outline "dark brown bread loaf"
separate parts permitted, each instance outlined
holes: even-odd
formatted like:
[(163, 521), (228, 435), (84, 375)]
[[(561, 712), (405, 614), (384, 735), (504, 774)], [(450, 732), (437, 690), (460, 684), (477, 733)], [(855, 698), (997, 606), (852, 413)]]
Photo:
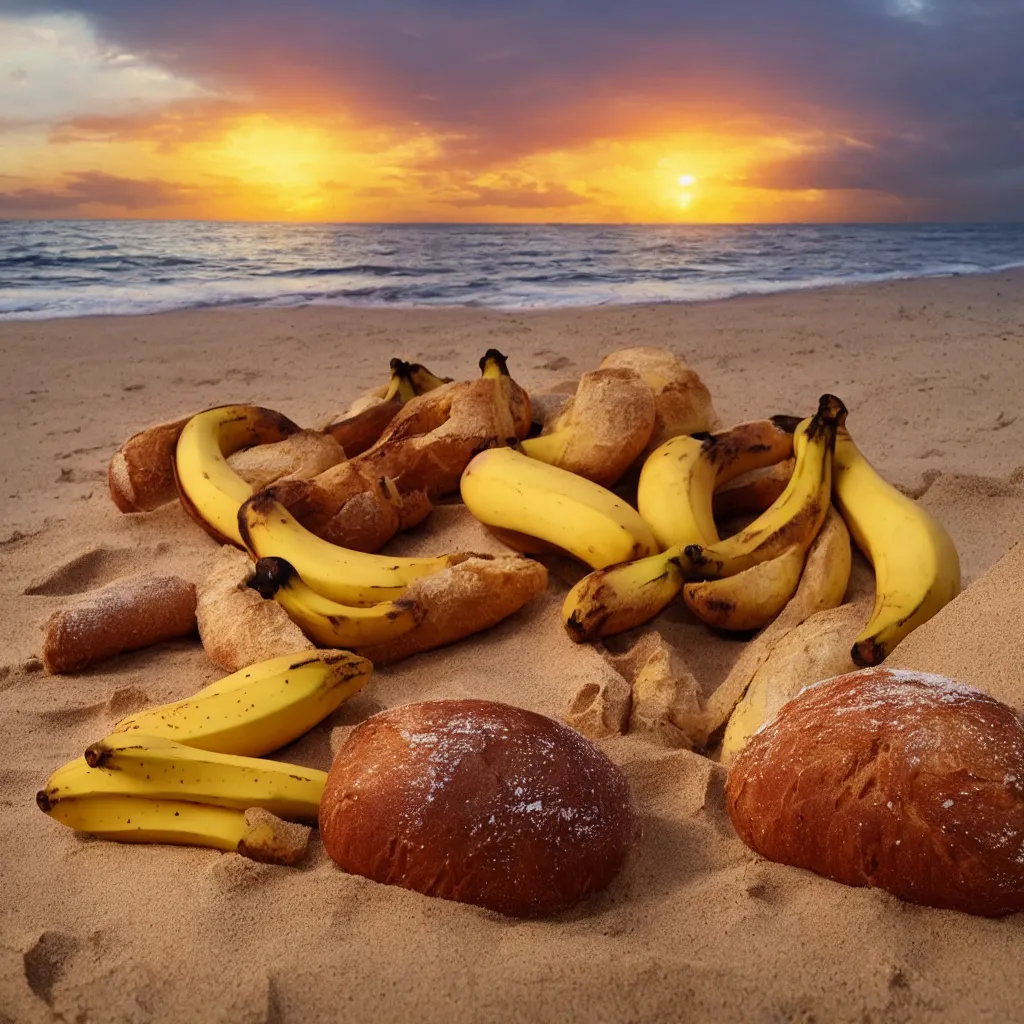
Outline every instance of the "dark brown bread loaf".
[(803, 867), (851, 886), (877, 886), (911, 902), (995, 917), (1024, 909), (1024, 730), (1011, 709), (978, 690), (940, 676), (879, 667), (845, 675), (810, 686), (782, 707), (774, 719), (752, 737), (731, 766), (727, 786), (727, 805), (732, 822), (743, 841), (768, 859)]
[(628, 784), (622, 772), (585, 738), (559, 722), (516, 707), (482, 700), (444, 700), (409, 704), (374, 715), (351, 733), (334, 760), (320, 806), (320, 829), (326, 851), (346, 871), (429, 895), (474, 904), (511, 916), (546, 916), (569, 908), (583, 896), (607, 886), (622, 865), (637, 830)]

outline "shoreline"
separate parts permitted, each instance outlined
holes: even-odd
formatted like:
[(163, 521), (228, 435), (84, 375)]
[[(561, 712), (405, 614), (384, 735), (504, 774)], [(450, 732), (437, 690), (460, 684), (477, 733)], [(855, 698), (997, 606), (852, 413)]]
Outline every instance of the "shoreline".
[(611, 299), (597, 302), (512, 306), (466, 303), (363, 303), (329, 299), (263, 303), (249, 300), (181, 306), (147, 311), (91, 312), (49, 315), (20, 315), (16, 313), (0, 313), (0, 328), (7, 324), (38, 323), (66, 320), (90, 320), (99, 318), (150, 317), (190, 313), (262, 311), (291, 311), (307, 309), (331, 309), (404, 313), (471, 311), (515, 315), (538, 314), (625, 308), (655, 308), (667, 306), (699, 306), (707, 304), (811, 293), (836, 289), (866, 288), (931, 281), (983, 278), (1004, 275), (1019, 277), (1024, 286), (1024, 260), (996, 268), (973, 271), (948, 271), (933, 273), (901, 273), (866, 275), (866, 279), (831, 280), (826, 282), (802, 283), (771, 282), (769, 287), (700, 298), (630, 299)]

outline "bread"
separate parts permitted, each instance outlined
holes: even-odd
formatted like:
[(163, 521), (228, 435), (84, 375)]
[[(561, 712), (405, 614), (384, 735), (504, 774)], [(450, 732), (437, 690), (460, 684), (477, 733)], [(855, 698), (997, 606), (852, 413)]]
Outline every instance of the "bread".
[(730, 768), (726, 790), (728, 814), (743, 841), (769, 859), (805, 868), (851, 886), (878, 886), (910, 902), (995, 917), (1024, 909), (1024, 730), (1011, 709), (978, 690), (945, 677), (878, 667), (837, 677), (806, 688), (748, 741)]
[(490, 627), (516, 612), (547, 587), (548, 575), (546, 568), (532, 559), (514, 556), (473, 556), (440, 571), (414, 580), (403, 594), (404, 598), (423, 609), (423, 618), (416, 626), (396, 639), (385, 643), (359, 648), (358, 653), (377, 664), (391, 663), (419, 653), (450, 644)]
[(200, 637), (205, 651), (212, 662), (228, 672), (234, 672), (253, 664), (290, 653), (316, 648), (276, 601), (268, 601), (245, 585), (253, 572), (252, 563), (246, 554), (230, 546), (224, 546), (218, 552), (211, 572), (199, 585), (196, 612)]
[(74, 672), (127, 651), (137, 650), (167, 640), (190, 634), (196, 629), (196, 594), (193, 584), (174, 576), (150, 574), (120, 580), (105, 587), (86, 593), (72, 606), (54, 614), (45, 625), (42, 656), (44, 666), (50, 674)]
[(684, 361), (667, 349), (652, 347), (634, 347), (613, 352), (602, 360), (601, 368), (627, 368), (636, 371), (652, 389), (656, 405), (656, 422), (646, 450), (651, 452), (670, 437), (715, 430), (718, 420), (709, 391), (695, 371), (689, 369)]
[(125, 513), (151, 511), (177, 497), (174, 475), (174, 454), (179, 436), (190, 418), (190, 414), (176, 420), (154, 425), (130, 437), (113, 455), (108, 467), (108, 483), (112, 499), (119, 510)]
[(309, 479), (344, 461), (346, 456), (340, 444), (331, 435), (311, 430), (302, 430), (282, 440), (245, 449), (230, 456), (227, 461), (230, 467), (255, 490), (259, 490), (279, 480), (298, 479)]
[(441, 700), (404, 705), (372, 716), (346, 738), (330, 770), (320, 808), (320, 831), (326, 851), (346, 871), (429, 895), (473, 904), (514, 917), (540, 917), (564, 911), (589, 893), (605, 888), (621, 868), (637, 829), (627, 778), (594, 745), (563, 724), (523, 709), (483, 700)]

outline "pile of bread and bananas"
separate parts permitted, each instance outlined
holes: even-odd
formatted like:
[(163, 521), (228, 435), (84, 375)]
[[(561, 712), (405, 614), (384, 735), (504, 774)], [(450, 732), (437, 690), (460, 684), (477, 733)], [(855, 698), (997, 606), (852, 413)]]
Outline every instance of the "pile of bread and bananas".
[[(196, 628), (211, 659), (231, 674), (191, 697), (134, 715), (51, 777), (37, 798), (41, 809), (73, 828), (120, 840), (194, 843), (290, 864), (302, 854), (305, 836), (285, 821), (315, 821), (326, 774), (263, 758), (309, 730), (365, 685), (374, 667), (460, 640), (506, 618), (548, 587), (545, 555), (573, 556), (592, 570), (569, 590), (561, 610), (568, 636), (577, 643), (598, 641), (651, 620), (677, 599), (709, 627), (749, 636), (799, 601), (803, 616), (842, 604), (851, 573), (851, 537), (875, 570), (877, 600), (850, 653), (856, 665), (873, 665), (959, 593), (958, 552), (940, 523), (876, 473), (849, 436), (843, 402), (825, 394), (807, 417), (777, 416), (720, 430), (707, 387), (679, 358), (663, 349), (635, 348), (615, 353), (581, 378), (574, 394), (529, 394), (511, 378), (504, 355), (492, 349), (481, 359), (481, 377), (456, 382), (395, 358), (389, 381), (319, 428), (306, 430), (274, 410), (248, 405), (222, 406), (149, 428), (126, 441), (110, 461), (109, 480), (113, 500), (124, 513), (147, 512), (174, 500), (225, 549), (181, 616), (171, 616), (157, 583), (98, 601), (62, 630), (54, 626), (46, 665), (62, 672), (90, 663), (88, 653), (63, 651), (92, 637), (104, 657)], [(516, 554), (488, 555), (460, 552), (412, 559), (378, 553), (399, 532), (421, 523), (439, 501), (459, 495), (467, 510)], [(761, 723), (740, 691), (715, 712), (726, 728), (726, 750), (734, 752)]]

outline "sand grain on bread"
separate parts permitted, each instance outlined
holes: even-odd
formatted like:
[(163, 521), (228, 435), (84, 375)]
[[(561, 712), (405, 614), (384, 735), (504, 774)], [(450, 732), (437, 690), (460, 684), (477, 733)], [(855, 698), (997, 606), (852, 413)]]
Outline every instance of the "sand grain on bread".
[[(628, 736), (599, 742), (630, 778), (644, 830), (640, 846), (613, 885), (562, 920), (520, 923), (349, 876), (333, 867), (316, 838), (299, 869), (278, 868), (211, 851), (121, 846), (77, 837), (40, 814), (31, 798), (43, 779), (131, 709), (111, 706), (137, 689), (153, 703), (183, 698), (220, 675), (196, 641), (124, 655), (79, 677), (54, 679), (37, 670), (41, 622), (67, 595), (22, 592), (95, 544), (128, 551), (124, 565), (91, 568), (87, 589), (137, 569), (198, 579), (218, 549), (172, 504), (138, 516), (122, 516), (87, 474), (102, 470), (117, 445), (143, 424), (211, 403), (181, 368), (204, 362), (203, 377), (225, 379), (225, 401), (253, 400), (310, 424), (381, 381), (382, 367), (364, 345), (371, 332), (391, 339), (395, 352), (455, 377), (473, 376), (481, 348), (496, 343), (524, 385), (545, 387), (587, 368), (632, 337), (654, 346), (688, 341), (682, 354), (708, 385), (725, 424), (805, 407), (841, 379), (859, 444), (886, 477), (913, 489), (928, 469), (972, 483), (955, 489), (935, 480), (921, 500), (954, 531), (967, 577), (980, 583), (1024, 520), (1024, 499), (977, 484), (984, 479), (1007, 480), (1024, 459), (1024, 419), (993, 432), (997, 411), (1018, 406), (1024, 378), (1014, 340), (1024, 319), (1024, 274), (885, 285), (698, 305), (532, 313), (331, 309), (221, 311), (0, 326), (4, 378), (20, 383), (0, 412), (9, 435), (0, 534), (4, 562), (0, 713), (8, 753), (0, 775), (3, 900), (0, 905), (0, 1005), (12, 1019), (335, 1021), (343, 1010), (354, 1018), (452, 1020), (677, 1021), (683, 1016), (720, 1022), (1015, 1020), (1024, 1001), (1019, 962), (1024, 920), (992, 922), (904, 905), (878, 891), (855, 890), (754, 857), (734, 835), (724, 812), (724, 770), (692, 752)], [(415, 700), (464, 696), (504, 701), (559, 718), (580, 686), (614, 671), (596, 650), (567, 643), (557, 611), (569, 583), (553, 570), (549, 589), (509, 621), (449, 648), (379, 669), (364, 693), (279, 756), (323, 769), (330, 765), (330, 731), (379, 709)], [(707, 698), (743, 649), (672, 609), (655, 626), (684, 657)], [(393, 543), (396, 554), (506, 550), (454, 505)], [(1008, 573), (980, 602), (971, 621), (987, 627), (978, 659), (1009, 685), (1021, 662), (998, 623), (1010, 602)], [(151, 386), (112, 405), (102, 397), (142, 374)], [(74, 391), (29, 399), (75, 365)], [(965, 620), (943, 657), (972, 642)], [(58, 465), (82, 471), (82, 480), (58, 481)], [(305, 345), (288, 361), (280, 353), (296, 335)], [(252, 375), (239, 396), (238, 366)], [(964, 318), (968, 303), (986, 316)], [(939, 652), (938, 629), (926, 647)]]

